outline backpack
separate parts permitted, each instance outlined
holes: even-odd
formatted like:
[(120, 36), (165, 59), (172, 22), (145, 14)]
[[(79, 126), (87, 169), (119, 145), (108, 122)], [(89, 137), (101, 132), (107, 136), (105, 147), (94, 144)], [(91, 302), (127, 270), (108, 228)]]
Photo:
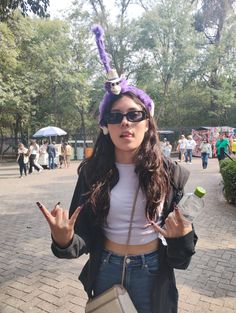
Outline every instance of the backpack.
[(164, 224), (165, 220), (169, 214), (171, 212), (175, 209), (174, 208), (179, 202), (183, 196), (184, 192), (184, 187), (189, 177), (190, 173), (187, 169), (179, 165), (177, 162), (163, 156), (163, 161), (165, 169), (166, 169), (170, 176), (170, 189), (167, 197), (166, 198), (164, 205), (162, 218), (161, 225), (162, 227)]

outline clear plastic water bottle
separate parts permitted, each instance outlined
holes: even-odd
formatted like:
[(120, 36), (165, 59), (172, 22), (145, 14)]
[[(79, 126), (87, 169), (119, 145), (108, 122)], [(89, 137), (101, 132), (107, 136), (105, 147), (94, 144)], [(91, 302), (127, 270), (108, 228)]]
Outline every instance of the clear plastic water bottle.
[(206, 193), (206, 191), (204, 188), (200, 187), (196, 187), (195, 191), (192, 193), (185, 193), (181, 200), (180, 201), (177, 206), (181, 211), (183, 214), (186, 220), (192, 222), (199, 212), (204, 206), (204, 200), (203, 198)]

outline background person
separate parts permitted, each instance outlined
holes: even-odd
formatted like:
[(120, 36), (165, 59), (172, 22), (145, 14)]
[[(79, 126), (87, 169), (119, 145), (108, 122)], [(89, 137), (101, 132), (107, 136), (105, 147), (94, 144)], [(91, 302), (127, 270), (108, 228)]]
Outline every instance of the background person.
[(33, 169), (35, 169), (39, 172), (41, 172), (43, 168), (37, 163), (37, 160), (39, 156), (39, 146), (36, 141), (32, 139), (30, 142), (29, 153), (29, 165), (30, 163), (29, 169), (29, 173), (30, 175), (33, 171)]
[(235, 155), (236, 155), (236, 138), (233, 138), (231, 149), (232, 154)]
[(37, 145), (39, 149), (37, 150), (36, 157), (34, 161), (34, 164), (38, 167), (40, 171), (39, 171), (40, 173), (43, 169), (44, 168), (40, 165), (39, 161), (39, 158), (41, 153), (39, 145), (38, 145), (36, 141), (36, 145)]
[(65, 168), (68, 168), (70, 166), (70, 162), (72, 151), (71, 145), (67, 142), (65, 142), (64, 149), (64, 156)]
[(20, 174), (20, 178), (23, 178), (23, 171), (26, 177), (27, 175), (27, 165), (29, 160), (28, 155), (28, 150), (24, 145), (23, 143), (19, 143), (18, 148), (18, 152), (17, 161), (19, 165)]
[(193, 151), (194, 151), (196, 146), (196, 142), (192, 137), (192, 135), (188, 135), (186, 143), (185, 160), (185, 162), (190, 164), (192, 163), (192, 159)]
[(48, 159), (48, 164), (49, 170), (52, 169), (56, 168), (55, 167), (55, 163), (54, 162), (56, 155), (55, 142), (51, 143), (49, 143), (47, 147)]
[(180, 139), (178, 141), (177, 151), (179, 152), (179, 156), (177, 157), (179, 157), (178, 161), (180, 162), (184, 162), (185, 158), (186, 147), (186, 143), (187, 141), (184, 135), (182, 134), (180, 137)]
[(215, 145), (216, 148), (218, 161), (225, 159), (226, 155), (225, 153), (229, 153), (229, 141), (225, 136), (223, 133), (220, 133)]
[(65, 165), (65, 161), (64, 154), (65, 154), (64, 147), (64, 143), (62, 142), (60, 146), (59, 153), (59, 168), (62, 168), (63, 166), (64, 163)]
[(39, 151), (39, 158), (37, 163), (43, 168), (41, 165), (46, 166), (47, 166), (48, 162), (48, 156), (47, 152), (48, 140), (46, 140), (48, 139), (44, 140), (42, 145), (40, 146)]
[(169, 157), (171, 156), (172, 146), (169, 141), (165, 138), (164, 137), (164, 142), (161, 148), (164, 155), (164, 156)]
[(211, 145), (208, 140), (209, 139), (204, 138), (200, 145), (201, 157), (202, 161), (202, 165), (203, 169), (206, 169), (208, 165), (208, 160), (210, 155), (212, 155), (212, 150)]
[(42, 145), (40, 147), (39, 152), (40, 156), (42, 154), (46, 154), (47, 152), (48, 140), (44, 140)]

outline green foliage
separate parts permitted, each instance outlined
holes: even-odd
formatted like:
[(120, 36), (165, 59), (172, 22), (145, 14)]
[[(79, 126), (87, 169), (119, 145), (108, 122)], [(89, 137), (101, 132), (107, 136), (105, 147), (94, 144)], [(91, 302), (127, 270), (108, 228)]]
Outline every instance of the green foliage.
[(234, 11), (234, 7), (236, 2), (235, 0), (202, 0), (201, 3), (201, 7), (195, 14), (195, 27), (197, 31), (201, 32), (205, 32), (209, 39), (212, 43), (218, 41), (220, 36), (219, 32), (222, 30), (225, 20), (229, 14)]
[(195, 27), (197, 31), (203, 34), (205, 38), (204, 51), (201, 60), (201, 66), (199, 67), (198, 74), (204, 84), (205, 84), (204, 89), (209, 89), (210, 93), (210, 98), (208, 112), (208, 117), (210, 121), (210, 125), (233, 125), (232, 113), (235, 112), (236, 107), (235, 94), (235, 69), (236, 65), (235, 60), (235, 48), (236, 44), (235, 37), (236, 25), (234, 5), (236, 4), (236, 0), (205, 0), (201, 2), (201, 7), (195, 14)]
[(8, 0), (1, 0), (0, 7), (0, 21), (3, 21), (9, 18), (13, 14), (16, 9), (20, 10), (23, 16), (27, 15), (30, 11), (31, 12), (41, 17), (45, 17), (48, 16), (47, 11), (47, 9), (49, 5), (49, 0), (16, 0), (12, 1)]
[(226, 199), (229, 203), (233, 203), (236, 204), (236, 158), (232, 158), (234, 159), (232, 160), (228, 158), (221, 161), (220, 162), (220, 171), (223, 179), (224, 185), (224, 191)]
[[(176, 91), (176, 87), (180, 90), (186, 82), (194, 69), (197, 59), (198, 52), (194, 44), (198, 41), (198, 36), (192, 27), (193, 21), (189, 13), (190, 9), (190, 5), (185, 1), (166, 0), (159, 3), (150, 11), (146, 13), (138, 24), (139, 30), (138, 38), (135, 43), (134, 47), (140, 51), (140, 67), (138, 68), (139, 78), (144, 74), (143, 80), (147, 81), (146, 76), (152, 77), (148, 81), (151, 85), (151, 89), (156, 89), (156, 95), (155, 99), (159, 105), (157, 115), (158, 120), (166, 120), (170, 107), (175, 107)], [(143, 64), (148, 64), (148, 75), (142, 70)]]
[(4, 70), (0, 76), (0, 103), (1, 121), (0, 128), (2, 133), (12, 134), (29, 138), (37, 129), (51, 124), (57, 126), (64, 128), (69, 134), (74, 134), (79, 131), (82, 121), (85, 126), (89, 91), (88, 76), (84, 59), (82, 56), (82, 48), (75, 51), (68, 22), (57, 20), (46, 20), (23, 18), (20, 14), (15, 14), (13, 19), (6, 23), (0, 23), (3, 36), (3, 44), (0, 48), (0, 65)]
[[(145, 90), (155, 102), (155, 114), (159, 127), (196, 127), (201, 125), (212, 126), (226, 125), (234, 127), (236, 118), (236, 60), (235, 56), (236, 42), (236, 29), (235, 14), (227, 7), (217, 6), (210, 13), (211, 6), (205, 4), (215, 0), (206, 0), (204, 5), (198, 13), (199, 20), (194, 19), (195, 1), (155, 0), (138, 1), (118, 0), (113, 3), (117, 13), (113, 19), (104, 1), (91, 1), (77, 0), (73, 9), (66, 20), (51, 20), (35, 18), (23, 18), (20, 12), (15, 11), (11, 19), (0, 23), (0, 134), (29, 137), (39, 128), (51, 124), (65, 129), (70, 136), (98, 130), (97, 122), (98, 106), (104, 94), (103, 84), (106, 78), (104, 69), (99, 60), (94, 38), (91, 32), (91, 24), (100, 23), (105, 31), (105, 45), (111, 60), (111, 66), (116, 68), (119, 74), (124, 74), (130, 82)], [(142, 3), (143, 14), (136, 19), (128, 13), (134, 4)], [(213, 24), (218, 30), (218, 37), (208, 39), (209, 31)], [(217, 25), (216, 11), (221, 9), (220, 18), (221, 24)], [(200, 24), (196, 32), (194, 21)], [(194, 2), (194, 6), (189, 5)]]

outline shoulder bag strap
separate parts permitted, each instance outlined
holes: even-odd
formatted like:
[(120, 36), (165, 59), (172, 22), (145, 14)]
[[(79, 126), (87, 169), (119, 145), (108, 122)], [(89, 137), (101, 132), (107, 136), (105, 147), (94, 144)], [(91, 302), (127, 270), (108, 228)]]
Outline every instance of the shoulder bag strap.
[(139, 190), (140, 188), (140, 186), (139, 185), (136, 191), (132, 207), (131, 215), (130, 220), (128, 235), (126, 243), (126, 249), (123, 264), (122, 276), (121, 285), (124, 286), (125, 267), (127, 257), (128, 253), (127, 254), (128, 246), (130, 241), (131, 235), (132, 225), (135, 209), (136, 204)]

